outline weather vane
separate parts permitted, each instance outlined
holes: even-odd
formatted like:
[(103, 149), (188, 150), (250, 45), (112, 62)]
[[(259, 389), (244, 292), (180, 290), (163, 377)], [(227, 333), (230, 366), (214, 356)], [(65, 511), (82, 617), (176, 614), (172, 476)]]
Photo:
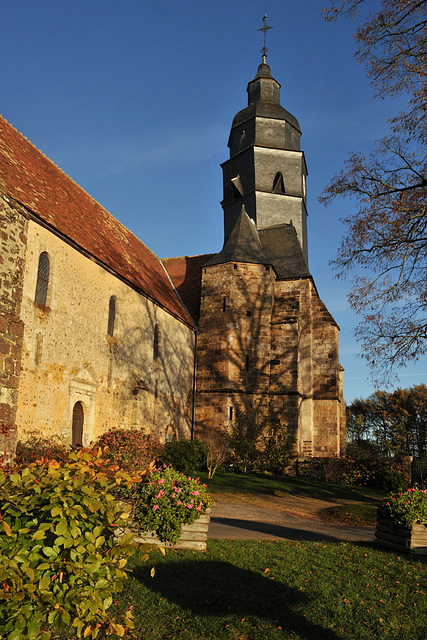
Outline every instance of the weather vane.
[(265, 64), (266, 60), (268, 49), (266, 46), (266, 34), (269, 29), (273, 28), (272, 26), (268, 26), (267, 23), (267, 14), (266, 12), (263, 18), (263, 25), (262, 27), (258, 29), (258, 31), (262, 31), (264, 35), (264, 45), (262, 49), (260, 50), (262, 54), (263, 62)]

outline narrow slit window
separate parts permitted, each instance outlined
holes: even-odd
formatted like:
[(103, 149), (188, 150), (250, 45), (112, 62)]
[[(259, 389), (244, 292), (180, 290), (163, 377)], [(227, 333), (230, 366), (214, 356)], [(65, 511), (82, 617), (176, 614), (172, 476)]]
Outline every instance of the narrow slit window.
[(226, 297), (223, 297), (223, 312), (227, 311), (226, 310)]
[(286, 194), (285, 186), (284, 181), (283, 175), (281, 172), (277, 172), (273, 183), (273, 193), (278, 194)]
[(42, 306), (46, 306), (49, 282), (50, 268), (50, 261), (47, 252), (42, 252), (39, 257), (38, 269), (35, 296), (35, 303), (36, 303)]
[(116, 315), (116, 300), (114, 296), (111, 296), (109, 301), (108, 324), (107, 331), (108, 335), (112, 337), (114, 334), (115, 323)]
[(153, 359), (155, 360), (159, 358), (160, 350), (160, 329), (158, 324), (156, 324), (154, 329), (153, 348)]
[(245, 358), (245, 371), (249, 371), (250, 367), (250, 359), (249, 355), (246, 355)]
[(233, 199), (237, 199), (243, 196), (243, 187), (241, 181), (240, 175), (235, 176), (237, 177), (231, 179), (232, 190), (233, 194)]
[(229, 419), (232, 420), (233, 418), (233, 408), (231, 405), (229, 408)]

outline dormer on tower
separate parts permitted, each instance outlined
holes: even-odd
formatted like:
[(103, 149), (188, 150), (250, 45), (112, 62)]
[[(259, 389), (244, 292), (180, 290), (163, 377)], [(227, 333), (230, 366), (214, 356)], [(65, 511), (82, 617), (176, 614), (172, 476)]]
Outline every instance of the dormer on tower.
[(223, 170), (223, 201), (225, 242), (226, 242), (238, 218), (243, 205), (259, 231), (280, 225), (292, 223), (296, 230), (303, 254), (308, 265), (307, 234), (306, 178), (307, 172), (304, 155), (300, 148), (301, 129), (297, 119), (280, 105), (280, 84), (272, 77), (271, 70), (263, 54), (263, 62), (259, 65), (256, 76), (247, 86), (248, 106), (237, 114), (233, 121), (229, 138), (230, 158), (221, 165)]

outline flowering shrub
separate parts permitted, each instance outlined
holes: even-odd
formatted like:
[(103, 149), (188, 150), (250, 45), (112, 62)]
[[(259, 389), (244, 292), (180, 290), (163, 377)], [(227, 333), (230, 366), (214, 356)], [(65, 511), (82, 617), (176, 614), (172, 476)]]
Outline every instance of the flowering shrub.
[(206, 469), (206, 451), (203, 443), (196, 438), (191, 440), (184, 439), (175, 441), (169, 441), (165, 443), (159, 459), (160, 464), (170, 466), (187, 475), (192, 475), (197, 473)]
[(385, 506), (389, 515), (390, 515), (395, 523), (410, 528), (413, 522), (418, 522), (423, 524), (427, 524), (427, 489), (422, 490), (413, 488), (403, 492), (391, 494), (386, 501)]
[(135, 518), (143, 531), (154, 531), (162, 542), (176, 543), (181, 535), (181, 525), (191, 524), (211, 506), (212, 502), (206, 490), (206, 485), (201, 485), (199, 479), (194, 479), (176, 471), (170, 467), (163, 467), (152, 472), (138, 488), (138, 499), (135, 509)]

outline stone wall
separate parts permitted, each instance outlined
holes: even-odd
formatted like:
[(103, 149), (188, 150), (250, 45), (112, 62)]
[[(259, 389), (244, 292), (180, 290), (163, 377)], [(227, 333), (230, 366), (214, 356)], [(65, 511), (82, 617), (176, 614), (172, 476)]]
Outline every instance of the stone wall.
[(221, 429), (232, 424), (238, 410), (243, 411), (256, 406), (260, 413), (267, 411), (271, 353), (271, 339), (270, 322), (273, 299), (273, 289), (274, 275), (270, 268), (262, 265), (239, 263), (228, 263), (204, 268), (202, 278), (201, 308), (198, 345), (196, 423), (199, 436), (208, 428)]
[(314, 423), (314, 456), (323, 457), (339, 456), (343, 451), (345, 439), (345, 407), (343, 399), (342, 380), (342, 369), (339, 362), (339, 352), (338, 348), (339, 330), (335, 322), (317, 295), (313, 297), (313, 391), (315, 400)]
[[(191, 329), (109, 272), (40, 225), (30, 220), (28, 231), (28, 248), (25, 271), (21, 320), (25, 323), (21, 379), (17, 417), (19, 437), (24, 439), (33, 431), (48, 437), (57, 435), (66, 443), (70, 443), (73, 408), (78, 401), (82, 404), (84, 412), (83, 444), (87, 445), (104, 431), (114, 427), (136, 428), (157, 434), (163, 440), (166, 436), (189, 437), (191, 430), (195, 333)], [(47, 251), (50, 262), (50, 275), (46, 306), (34, 303), (39, 255)], [(115, 321), (112, 335), (107, 334), (110, 297), (115, 299)]]
[(17, 436), (16, 421), (16, 413), (20, 375), (23, 325), (20, 315), (22, 296), (22, 278), (24, 266), (27, 236), (27, 220), (20, 212), (10, 206), (7, 198), (0, 197), (0, 454), (8, 458), (15, 450)]
[(209, 430), (229, 428), (240, 411), (251, 412), (267, 425), (276, 424), (286, 426), (294, 436), (291, 454), (295, 457), (324, 457), (341, 455), (345, 438), (345, 407), (342, 397), (342, 372), (338, 358), (338, 327), (320, 300), (311, 278), (292, 279), (276, 281), (274, 272), (263, 265), (232, 263), (204, 267), (202, 279), (201, 313), (198, 352), (196, 419), (197, 433), (203, 438)]

